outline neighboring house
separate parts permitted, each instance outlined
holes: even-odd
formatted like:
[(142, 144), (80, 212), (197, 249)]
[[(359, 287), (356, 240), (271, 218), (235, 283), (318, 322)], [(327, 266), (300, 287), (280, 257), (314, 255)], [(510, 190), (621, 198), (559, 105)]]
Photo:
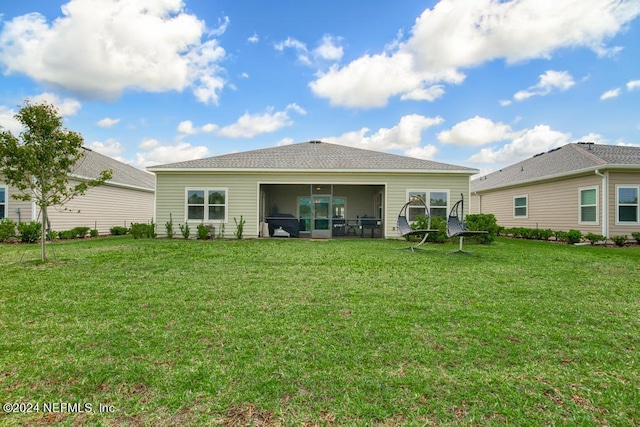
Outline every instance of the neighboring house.
[(576, 229), (586, 233), (590, 232), (608, 237), (616, 235), (629, 235), (635, 231), (640, 231), (640, 208), (639, 203), (640, 181), (640, 147), (602, 145), (582, 142), (563, 146), (471, 181), (471, 213), (491, 213), (496, 216), (498, 224), (505, 227), (519, 227), (564, 230)]
[[(133, 222), (148, 222), (154, 217), (155, 177), (151, 174), (85, 148), (85, 155), (79, 160), (70, 176), (70, 184), (74, 185), (83, 180), (97, 178), (102, 171), (109, 169), (113, 171), (112, 179), (101, 186), (89, 189), (84, 195), (76, 197), (63, 206), (53, 206), (48, 209), (49, 219), (52, 230), (61, 231), (80, 226), (95, 228), (102, 234), (107, 234), (112, 226), (128, 226)], [(17, 190), (5, 184), (0, 174), (0, 218), (7, 217), (17, 222), (40, 221), (40, 213), (34, 203), (13, 199), (10, 195), (17, 194)]]
[[(175, 224), (188, 223), (193, 231), (200, 224), (216, 227), (216, 235), (224, 228), (226, 236), (232, 236), (241, 217), (245, 220), (244, 233), (245, 237), (267, 236), (281, 227), (289, 234), (319, 238), (328, 238), (334, 236), (397, 237), (396, 221), (399, 210), (413, 194), (421, 194), (429, 202), (432, 215), (446, 217), (450, 208), (459, 198), (461, 193), (468, 197), (470, 176), (479, 172), (475, 169), (316, 141), (301, 143), (157, 166), (147, 168), (156, 174), (156, 216), (158, 225), (166, 223), (171, 215)], [(415, 217), (420, 211), (417, 206), (410, 216)], [(158, 227), (158, 234), (163, 235), (165, 227)], [(267, 223), (272, 223), (269, 234)]]

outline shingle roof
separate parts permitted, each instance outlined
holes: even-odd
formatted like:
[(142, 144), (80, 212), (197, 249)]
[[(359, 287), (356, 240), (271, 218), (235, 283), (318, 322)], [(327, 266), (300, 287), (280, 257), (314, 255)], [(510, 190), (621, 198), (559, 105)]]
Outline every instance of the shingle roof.
[(268, 170), (272, 169), (283, 170), (306, 170), (310, 171), (341, 170), (353, 170), (436, 171), (463, 172), (471, 174), (477, 173), (476, 169), (374, 151), (317, 141), (311, 141), (302, 143), (216, 156), (202, 159), (159, 165), (147, 169), (151, 171), (178, 169), (235, 170)]
[(140, 187), (152, 190), (155, 190), (155, 179), (154, 175), (145, 171), (136, 168), (86, 148), (85, 149), (85, 155), (76, 163), (73, 173), (75, 175), (88, 178), (97, 178), (103, 170), (109, 169), (113, 171), (113, 175), (109, 182), (127, 186)]
[(539, 180), (570, 173), (599, 168), (604, 169), (608, 166), (615, 166), (627, 165), (633, 168), (640, 168), (640, 147), (602, 145), (598, 144), (581, 142), (566, 145), (535, 156), (472, 181), (471, 186), (471, 191), (480, 191), (509, 186), (521, 183)]

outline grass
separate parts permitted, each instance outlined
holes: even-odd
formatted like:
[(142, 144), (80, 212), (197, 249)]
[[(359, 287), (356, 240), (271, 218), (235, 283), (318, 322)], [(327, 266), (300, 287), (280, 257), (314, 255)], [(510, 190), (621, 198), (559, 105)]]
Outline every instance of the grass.
[[(474, 255), (446, 255), (455, 245), (431, 246), (419, 253), (393, 250), (407, 243), (365, 239), (320, 241), (289, 239), (227, 241), (135, 240), (126, 237), (57, 243), (50, 263), (40, 265), (38, 246), (0, 245), (0, 398), (3, 402), (40, 403), (39, 412), (0, 414), (1, 425), (332, 425), (640, 425), (640, 325), (639, 248), (577, 247), (540, 242), (501, 239), (489, 246), (467, 245)], [(92, 412), (70, 410), (44, 411), (43, 403), (91, 403)], [(113, 408), (113, 412), (99, 412), (100, 405)]]

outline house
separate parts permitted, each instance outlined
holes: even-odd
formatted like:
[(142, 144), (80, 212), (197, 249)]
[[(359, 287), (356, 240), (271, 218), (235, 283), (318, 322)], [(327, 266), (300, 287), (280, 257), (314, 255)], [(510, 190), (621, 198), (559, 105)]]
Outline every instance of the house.
[[(317, 141), (306, 142), (156, 166), (147, 169), (156, 175), (156, 217), (159, 225), (169, 221), (170, 213), (175, 223), (188, 223), (192, 229), (201, 224), (216, 228), (216, 235), (220, 234), (223, 228), (226, 236), (232, 236), (241, 217), (245, 220), (244, 237), (279, 235), (325, 238), (340, 236), (381, 237), (397, 237), (396, 220), (399, 210), (412, 195), (420, 194), (430, 201), (431, 215), (446, 217), (449, 209), (462, 193), (468, 196), (470, 176), (477, 173), (475, 169)], [(420, 213), (416, 206), (413, 217)], [(160, 236), (165, 231), (159, 226)]]
[(505, 227), (519, 227), (564, 230), (576, 229), (585, 234), (590, 232), (608, 237), (616, 235), (627, 235), (640, 230), (640, 208), (638, 198), (640, 187), (640, 147), (603, 145), (583, 142), (566, 145), (535, 156), (472, 181), (471, 186), (471, 213), (491, 213), (496, 216), (498, 224)]
[[(59, 231), (67, 230), (80, 226), (84, 226), (97, 229), (101, 234), (107, 234), (112, 226), (128, 226), (133, 222), (149, 222), (154, 216), (155, 179), (154, 175), (138, 169), (86, 148), (85, 154), (77, 163), (70, 177), (70, 184), (74, 185), (83, 180), (97, 178), (102, 171), (109, 169), (113, 171), (113, 177), (102, 186), (91, 188), (83, 195), (71, 200), (63, 206), (48, 208), (48, 216), (52, 230)], [(34, 203), (13, 199), (12, 195), (17, 194), (17, 190), (3, 182), (0, 175), (0, 218), (7, 217), (17, 222), (28, 222), (32, 220), (40, 221), (40, 213)]]

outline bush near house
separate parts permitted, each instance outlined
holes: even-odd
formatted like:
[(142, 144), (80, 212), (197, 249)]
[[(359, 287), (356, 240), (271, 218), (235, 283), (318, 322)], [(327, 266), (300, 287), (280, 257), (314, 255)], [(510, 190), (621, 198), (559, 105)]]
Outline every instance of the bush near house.
[(115, 236), (122, 235), (126, 235), (129, 231), (130, 230), (126, 227), (120, 226), (115, 226), (110, 228), (110, 234)]
[(625, 235), (616, 235), (611, 237), (612, 240), (616, 246), (620, 247), (624, 246), (627, 242), (628, 241), (628, 237)]
[(149, 224), (141, 223), (132, 223), (130, 229), (130, 233), (135, 239), (146, 238), (156, 238), (157, 236), (155, 229), (155, 224), (152, 220)]
[(592, 245), (593, 244), (600, 242), (606, 241), (606, 240), (605, 236), (596, 234), (591, 232), (589, 232), (584, 236), (586, 240), (590, 241)]
[(23, 243), (32, 243), (36, 242), (40, 239), (41, 235), (41, 230), (42, 224), (38, 222), (32, 221), (28, 223), (21, 222), (17, 224), (17, 228), (20, 235), (20, 238)]
[(640, 243), (640, 232), (632, 232), (632, 237), (636, 240), (639, 245)]
[(470, 240), (483, 244), (488, 244), (495, 240), (499, 229), (496, 218), (493, 214), (470, 214), (465, 217), (466, 224), (469, 230), (474, 231), (486, 231), (489, 233), (472, 237)]
[(0, 242), (3, 242), (12, 237), (16, 237), (16, 225), (14, 221), (9, 218), (3, 218), (0, 222)]

